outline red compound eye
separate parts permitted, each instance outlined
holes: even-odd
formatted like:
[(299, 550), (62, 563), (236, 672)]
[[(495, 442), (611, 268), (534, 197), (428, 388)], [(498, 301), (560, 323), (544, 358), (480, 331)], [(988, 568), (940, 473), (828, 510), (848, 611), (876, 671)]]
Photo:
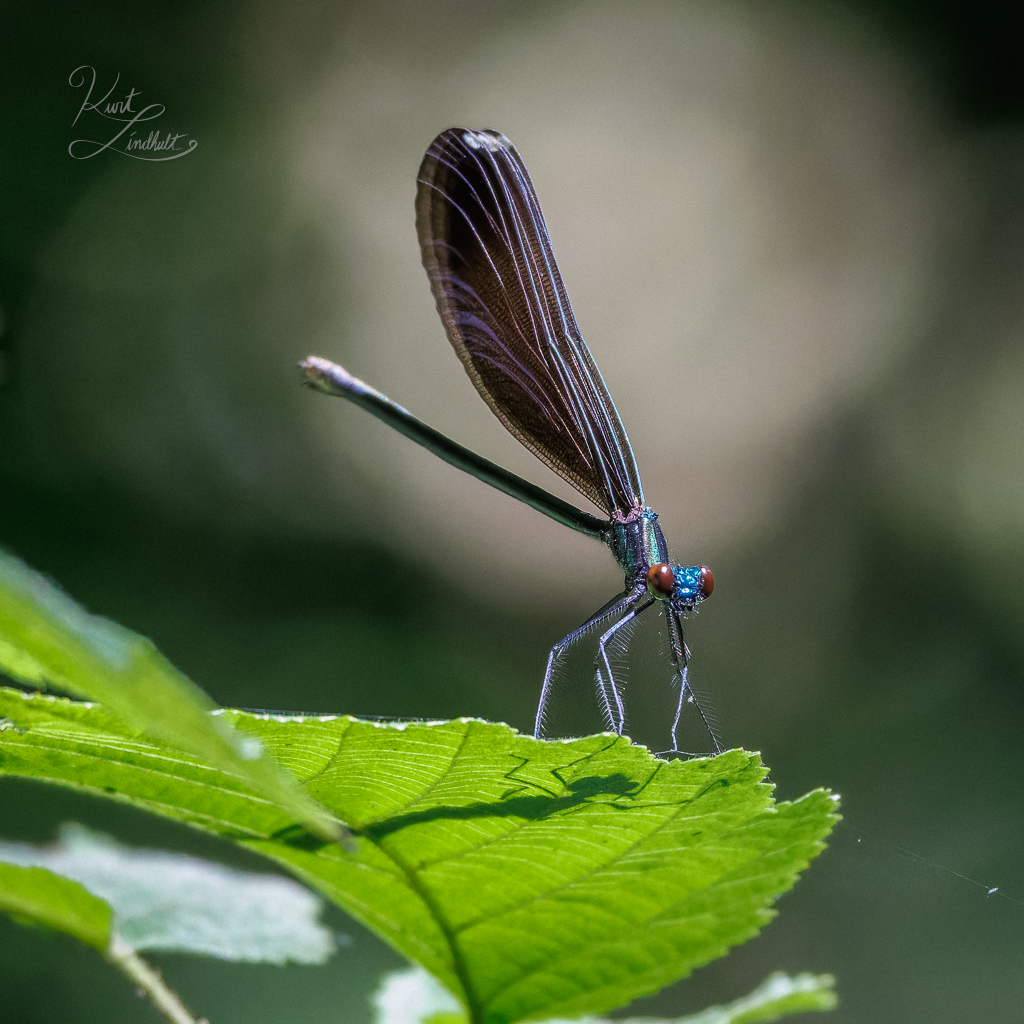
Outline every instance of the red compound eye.
[(703, 598), (709, 597), (713, 591), (715, 584), (714, 577), (710, 569), (705, 566), (701, 566), (700, 570), (701, 582), (701, 593)]
[(666, 563), (657, 563), (650, 568), (647, 575), (647, 585), (653, 596), (665, 598), (671, 594), (675, 583), (674, 573), (671, 566)]

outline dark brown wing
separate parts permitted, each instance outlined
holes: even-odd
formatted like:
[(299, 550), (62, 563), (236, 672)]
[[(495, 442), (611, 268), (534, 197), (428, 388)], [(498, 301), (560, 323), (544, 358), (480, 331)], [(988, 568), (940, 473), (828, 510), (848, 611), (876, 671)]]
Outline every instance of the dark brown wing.
[(510, 141), (498, 132), (451, 128), (437, 137), (426, 152), (419, 174), (416, 207), (422, 258), (446, 333), (478, 391), (508, 430), (535, 455), (610, 516), (644, 505), (640, 478), (626, 433), (599, 371), (578, 329), (555, 262), (541, 208), (524, 164)]

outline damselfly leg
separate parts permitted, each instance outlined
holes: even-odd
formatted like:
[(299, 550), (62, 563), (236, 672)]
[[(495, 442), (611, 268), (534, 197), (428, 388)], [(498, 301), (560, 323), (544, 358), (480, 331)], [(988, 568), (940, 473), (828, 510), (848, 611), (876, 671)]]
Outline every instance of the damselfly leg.
[[(598, 640), (598, 653), (594, 660), (599, 694), (604, 702), (604, 709), (611, 729), (621, 735), (625, 727), (625, 715), (621, 692), (616, 683), (608, 655), (607, 646), (618, 630), (630, 624), (643, 612), (656, 603), (653, 597), (632, 609), (606, 631)], [(616, 715), (614, 713), (606, 695), (610, 692), (614, 700)], [(602, 666), (606, 675), (602, 675)]]
[(565, 652), (596, 626), (629, 610), (646, 596), (646, 585), (642, 585), (629, 592), (625, 592), (614, 599), (592, 616), (582, 625), (554, 645), (550, 651), (540, 697), (535, 723), (534, 737), (540, 738), (547, 706), (551, 692), (553, 675), (557, 662)]
[(672, 749), (666, 753), (688, 753), (679, 749), (677, 731), (685, 704), (689, 702), (694, 705), (712, 741), (715, 754), (721, 753), (722, 748), (714, 730), (688, 682), (688, 665), (690, 653), (685, 641), (682, 623), (679, 614), (670, 609), (666, 609), (670, 646), (674, 666), (679, 682), (679, 698), (671, 731)]

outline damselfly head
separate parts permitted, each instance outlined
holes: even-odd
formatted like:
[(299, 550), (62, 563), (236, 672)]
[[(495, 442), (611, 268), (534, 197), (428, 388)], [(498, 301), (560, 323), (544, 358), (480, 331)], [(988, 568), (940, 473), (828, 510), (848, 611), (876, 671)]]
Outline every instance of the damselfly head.
[(647, 593), (657, 601), (669, 601), (678, 612), (693, 607), (710, 596), (715, 587), (715, 578), (710, 568), (706, 565), (670, 565), (665, 562), (660, 562), (647, 570)]
[(714, 588), (714, 576), (707, 566), (672, 566), (667, 563), (657, 563), (647, 571), (647, 587), (649, 595), (657, 600), (673, 599), (676, 603), (691, 607), (710, 596)]

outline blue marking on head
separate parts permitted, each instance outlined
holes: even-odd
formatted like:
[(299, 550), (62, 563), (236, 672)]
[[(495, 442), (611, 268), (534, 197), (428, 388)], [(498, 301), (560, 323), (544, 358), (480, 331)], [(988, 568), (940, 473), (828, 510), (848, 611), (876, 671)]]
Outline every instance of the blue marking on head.
[(674, 567), (674, 584), (672, 594), (673, 600), (677, 600), (689, 605), (694, 605), (702, 599), (702, 575), (700, 566), (691, 566), (689, 567)]

